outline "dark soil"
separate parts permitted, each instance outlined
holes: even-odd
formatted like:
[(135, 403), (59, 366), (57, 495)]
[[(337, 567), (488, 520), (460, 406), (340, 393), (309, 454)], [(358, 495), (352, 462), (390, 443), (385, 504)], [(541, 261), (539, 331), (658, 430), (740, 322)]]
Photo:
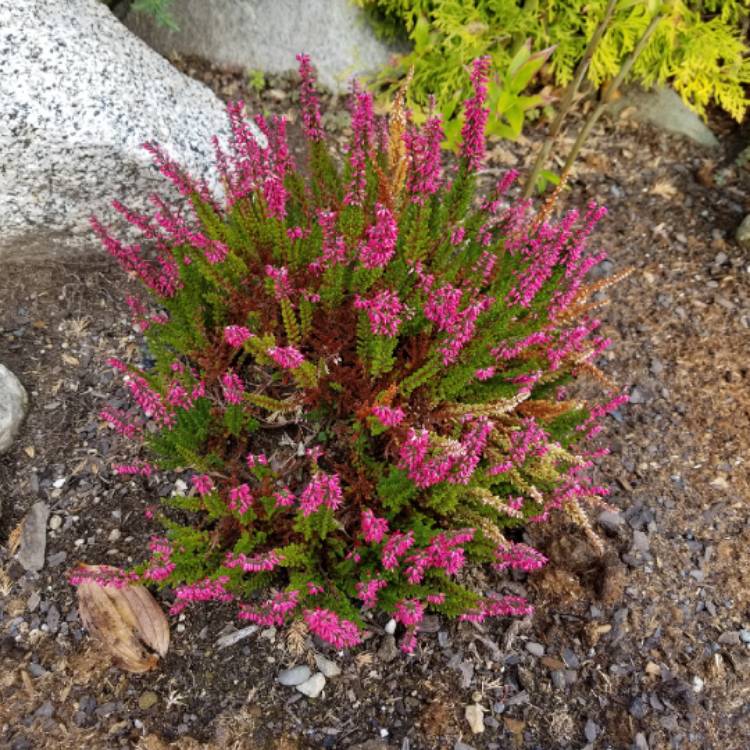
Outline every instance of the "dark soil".
[[(601, 368), (631, 393), (632, 401), (609, 420), (603, 441), (613, 448), (600, 470), (625, 521), (603, 517), (596, 527), (605, 540), (606, 554), (599, 558), (578, 530), (560, 521), (531, 531), (552, 562), (538, 574), (508, 583), (538, 606), (533, 618), (474, 626), (430, 619), (415, 657), (396, 654), (380, 620), (363, 646), (343, 655), (326, 652), (343, 669), (314, 701), (275, 680), (280, 669), (312, 658), (314, 643), (295, 656), (282, 632), (264, 630), (223, 651), (214, 642), (233, 625), (233, 609), (196, 607), (173, 623), (171, 651), (157, 670), (140, 676), (119, 671), (81, 629), (73, 593), (62, 573), (77, 561), (126, 565), (143, 558), (154, 527), (144, 519), (144, 509), (173, 490), (176, 474), (131, 482), (112, 476), (111, 464), (133, 458), (133, 449), (109, 432), (96, 417), (105, 404), (127, 405), (127, 398), (105, 362), (111, 355), (138, 362), (143, 355), (123, 300), (129, 284), (104, 256), (81, 262), (7, 265), (0, 279), (0, 358), (26, 385), (33, 405), (17, 444), (0, 461), (2, 567), (0, 571), (0, 748), (196, 748), (412, 748), (713, 748), (739, 750), (750, 747), (750, 475), (750, 257), (733, 242), (734, 229), (748, 210), (747, 175), (722, 153), (714, 154), (626, 119), (600, 126), (585, 149), (566, 201), (571, 206), (601, 200), (611, 211), (596, 237), (611, 255), (600, 275), (633, 268), (633, 275), (610, 290), (606, 322), (614, 343)], [(243, 76), (182, 62), (189, 73), (205, 79), (221, 96), (246, 97), (250, 111), (287, 112), (294, 99), (282, 78), (258, 92), (247, 90)], [(45, 567), (39, 574), (26, 573), (12, 557), (13, 533), (33, 503), (42, 500), (51, 507)], [(524, 169), (542, 137), (532, 130), (527, 139), (493, 147), (486, 179), (510, 165)], [(464, 709), (475, 702), (484, 709), (485, 732), (473, 736)], [(346, 119), (332, 100), (325, 119), (336, 138), (345, 135)]]

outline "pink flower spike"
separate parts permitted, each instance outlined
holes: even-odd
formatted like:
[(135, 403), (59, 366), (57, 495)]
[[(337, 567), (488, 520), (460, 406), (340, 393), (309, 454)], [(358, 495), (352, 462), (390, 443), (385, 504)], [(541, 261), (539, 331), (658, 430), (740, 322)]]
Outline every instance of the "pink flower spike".
[(308, 516), (315, 512), (323, 505), (334, 511), (342, 504), (343, 498), (339, 477), (335, 474), (331, 475), (319, 471), (312, 479), (300, 494), (300, 507), (304, 516)]
[(191, 478), (191, 482), (198, 494), (203, 497), (211, 492), (214, 486), (211, 479), (208, 475), (202, 474), (204, 475), (193, 475)]
[(299, 74), (301, 79), (300, 96), (301, 112), (304, 132), (311, 142), (318, 142), (323, 140), (323, 134), (318, 96), (316, 90), (316, 77), (311, 64), (310, 56), (306, 54), (297, 54), (296, 59), (299, 64)]
[(340, 618), (333, 611), (321, 608), (304, 611), (304, 619), (312, 633), (328, 643), (339, 649), (355, 646), (361, 642), (361, 635), (359, 629), (353, 622)]
[(242, 514), (244, 514), (252, 505), (254, 501), (250, 488), (247, 484), (244, 483), (230, 489), (230, 501), (229, 506), (230, 510), (235, 510)]
[(383, 267), (388, 264), (395, 252), (398, 233), (398, 226), (390, 210), (382, 204), (378, 203), (375, 206), (375, 222), (368, 227), (366, 234), (366, 241), (361, 245), (359, 250), (360, 260), (363, 266), (368, 269), (374, 269)]
[(380, 543), (385, 535), (388, 533), (388, 521), (384, 518), (378, 518), (368, 507), (361, 512), (361, 527), (364, 540), (369, 543)]
[(224, 339), (230, 346), (239, 347), (243, 345), (245, 341), (254, 335), (245, 326), (231, 325), (224, 328)]
[(305, 361), (303, 356), (294, 346), (282, 347), (275, 347), (268, 348), (267, 353), (278, 365), (284, 369), (296, 369)]
[(385, 406), (374, 406), (371, 410), (372, 415), (376, 417), (385, 427), (394, 427), (401, 423), (405, 417), (404, 410), (398, 407), (394, 408)]
[(465, 159), (468, 172), (476, 172), (481, 165), (485, 154), (485, 128), (490, 109), (484, 106), (487, 99), (487, 82), (491, 60), (488, 55), (474, 60), (471, 80), (475, 95), (465, 102), (465, 120), (462, 130), (461, 156)]

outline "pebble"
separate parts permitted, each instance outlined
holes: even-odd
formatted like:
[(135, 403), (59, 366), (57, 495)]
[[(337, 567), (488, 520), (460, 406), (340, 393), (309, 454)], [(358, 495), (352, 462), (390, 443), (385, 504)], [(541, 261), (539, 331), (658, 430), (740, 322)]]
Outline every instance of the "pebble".
[(644, 733), (640, 732), (635, 735), (634, 741), (634, 745), (637, 750), (649, 750), (649, 746)]
[(565, 689), (567, 687), (567, 683), (565, 675), (562, 670), (555, 670), (551, 672), (551, 678), (554, 685), (556, 689), (561, 690)]
[(31, 508), (24, 520), (21, 533), (21, 537), (17, 559), (25, 570), (37, 572), (44, 568), (46, 541), (46, 531), (49, 508), (45, 502), (37, 502)]
[(49, 567), (57, 567), (64, 563), (67, 557), (67, 553), (64, 551), (61, 551), (54, 553), (47, 558), (47, 563)]
[(387, 623), (384, 628), (385, 633), (389, 635), (395, 634), (397, 624), (395, 619), (390, 619)]
[(584, 734), (587, 741), (593, 743), (599, 735), (601, 731), (601, 727), (592, 720), (588, 719), (585, 725), (584, 730)]
[[(32, 592), (28, 598), (27, 603), (27, 608), (29, 612), (34, 612), (39, 605), (41, 598), (39, 592)], [(737, 642), (739, 643), (739, 634)]]
[(542, 644), (535, 642), (527, 642), (525, 645), (526, 650), (534, 656), (536, 657), (540, 657), (544, 656), (545, 650), (544, 646)]
[(637, 530), (633, 532), (633, 542), (635, 549), (643, 553), (648, 552), (650, 547), (650, 542), (649, 538), (647, 534), (641, 531)]
[(616, 533), (624, 524), (625, 520), (621, 514), (610, 511), (603, 511), (598, 515), (597, 519), (600, 525), (611, 532)]
[(741, 642), (741, 638), (740, 631), (726, 631), (720, 635), (718, 639), (718, 643), (724, 645), (739, 645)]
[(57, 515), (53, 515), (49, 521), (49, 528), (52, 530), (56, 530), (60, 528), (62, 524), (62, 520), (61, 516)]
[(570, 648), (566, 647), (562, 649), (561, 654), (563, 660), (568, 667), (572, 669), (576, 669), (580, 667), (580, 662), (576, 654)]
[(311, 677), (300, 684), (296, 684), (295, 686), (298, 691), (311, 698), (317, 698), (325, 687), (326, 682), (326, 678), (321, 672), (317, 672)]
[(629, 709), (630, 714), (635, 718), (641, 720), (646, 716), (648, 712), (648, 708), (644, 702), (640, 697), (636, 697), (631, 703)]
[(316, 664), (321, 673), (327, 678), (335, 677), (341, 674), (341, 669), (339, 665), (320, 654), (315, 654), (315, 660)]
[(158, 697), (156, 693), (152, 691), (144, 691), (140, 696), (138, 700), (138, 706), (143, 710), (147, 710), (154, 706), (158, 701)]
[(742, 642), (747, 644), (750, 643), (750, 630), (746, 629), (741, 629), (739, 632), (739, 637), (742, 641)]
[(121, 534), (120, 530), (115, 528), (116, 529), (112, 529), (108, 537), (108, 541), (113, 542), (115, 542), (119, 540), (121, 536)]
[(42, 718), (51, 718), (54, 714), (54, 709), (53, 704), (49, 701), (45, 701), (34, 713), (35, 717)]
[(483, 733), (485, 729), (483, 711), (481, 705), (475, 703), (465, 707), (465, 717), (470, 727), (473, 734), (478, 734)]
[(309, 667), (305, 665), (300, 665), (280, 672), (277, 678), (278, 682), (285, 686), (298, 686), (308, 680), (311, 676), (311, 671)]
[(399, 651), (396, 645), (395, 637), (392, 635), (385, 635), (377, 652), (378, 658), (382, 661), (388, 663), (398, 657)]
[(53, 603), (48, 610), (46, 621), (47, 627), (50, 633), (55, 634), (58, 632), (60, 623), (60, 613), (57, 607)]
[(34, 662), (30, 662), (28, 666), (28, 670), (33, 677), (37, 678), (47, 674), (47, 670), (46, 670), (40, 665)]

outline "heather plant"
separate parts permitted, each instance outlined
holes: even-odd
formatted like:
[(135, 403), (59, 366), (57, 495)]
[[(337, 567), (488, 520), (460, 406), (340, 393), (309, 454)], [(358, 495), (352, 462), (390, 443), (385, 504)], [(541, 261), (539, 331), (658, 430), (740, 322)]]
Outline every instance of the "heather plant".
[[(612, 281), (586, 282), (587, 274), (605, 255), (586, 251), (587, 238), (606, 211), (594, 204), (553, 217), (554, 199), (535, 209), (531, 201), (512, 199), (515, 172), (506, 173), (486, 197), (475, 192), (484, 153), (489, 59), (473, 64), (459, 157), (450, 169), (442, 165), (442, 122), (434, 113), (419, 127), (412, 122), (400, 93), (388, 118), (374, 117), (372, 94), (353, 86), (351, 142), (341, 167), (326, 143), (310, 60), (300, 55), (301, 121), (308, 147), (308, 162), (299, 168), (290, 157), (284, 118), (254, 118), (266, 142), (255, 140), (240, 103), (229, 104), (230, 145), (214, 142), (222, 196), (192, 178), (155, 145), (147, 146), (161, 172), (185, 198), (181, 208), (153, 195), (154, 213), (147, 215), (112, 204), (146, 238), (150, 248), (118, 241), (96, 218), (91, 223), (106, 247), (128, 273), (141, 280), (149, 296), (128, 301), (147, 342), (154, 366), (145, 368), (113, 360), (138, 408), (127, 412), (109, 408), (101, 415), (116, 431), (145, 444), (151, 460), (117, 468), (125, 477), (165, 470), (189, 472), (189, 493), (165, 498), (157, 515), (166, 531), (150, 540), (148, 559), (130, 571), (96, 569), (98, 582), (116, 586), (136, 580), (173, 588), (173, 614), (198, 601), (234, 602), (240, 618), (270, 627), (297, 621), (336, 648), (356, 645), (372, 612), (387, 612), (403, 627), (402, 650), (414, 650), (417, 628), (427, 609), (473, 621), (532, 612), (528, 600), (501, 592), (503, 570), (537, 570), (546, 557), (520, 540), (522, 529), (562, 511), (592, 534), (583, 505), (602, 503), (607, 490), (594, 484), (588, 470), (601, 451), (590, 447), (601, 417), (625, 400), (613, 394), (595, 406), (568, 395), (568, 384), (582, 372), (607, 380), (593, 363), (610, 342), (600, 334), (594, 296)], [(471, 565), (497, 571), (497, 580), (466, 575)], [(74, 584), (92, 576), (84, 567), (72, 573)]]

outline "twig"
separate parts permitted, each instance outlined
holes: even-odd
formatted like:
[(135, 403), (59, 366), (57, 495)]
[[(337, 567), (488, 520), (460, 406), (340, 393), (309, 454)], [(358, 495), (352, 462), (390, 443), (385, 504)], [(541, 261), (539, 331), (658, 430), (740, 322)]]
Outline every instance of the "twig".
[(562, 171), (563, 175), (569, 173), (583, 144), (601, 115), (605, 110), (613, 94), (619, 87), (629, 72), (632, 66), (645, 47), (660, 21), (665, 17), (661, 13), (654, 16), (633, 50), (623, 63), (617, 75), (596, 107), (592, 112), (581, 130), (569, 154)]
[(531, 172), (524, 186), (523, 199), (529, 198), (540, 173), (549, 156), (553, 145), (562, 127), (562, 123), (572, 107), (573, 101), (577, 93), (598, 45), (608, 25), (618, 0), (609, 0), (602, 19), (595, 30), (577, 67), (573, 78), (566, 89), (565, 93), (541, 150), (538, 154)]

